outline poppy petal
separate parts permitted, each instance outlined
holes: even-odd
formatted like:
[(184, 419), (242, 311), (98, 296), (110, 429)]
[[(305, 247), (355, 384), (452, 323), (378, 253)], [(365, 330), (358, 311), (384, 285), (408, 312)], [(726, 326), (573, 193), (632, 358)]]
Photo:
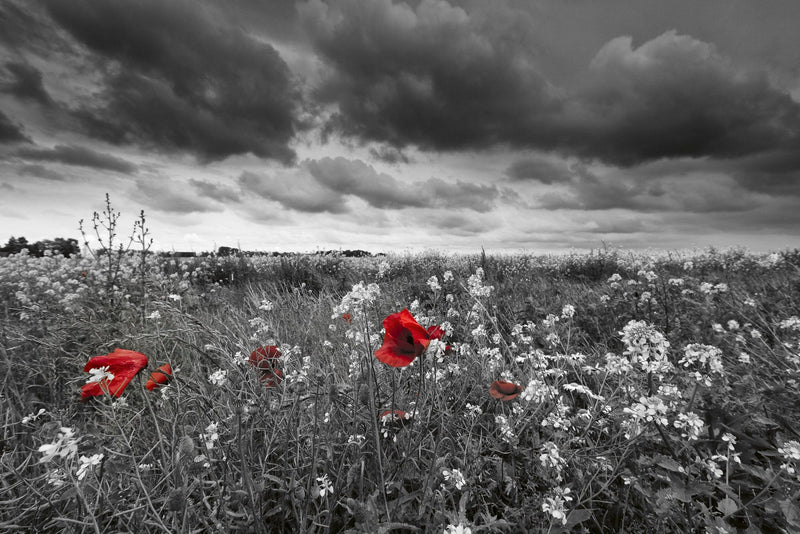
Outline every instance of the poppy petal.
[(489, 392), (492, 397), (502, 401), (509, 401), (514, 399), (525, 389), (516, 384), (505, 381), (494, 381), (490, 387)]
[(99, 368), (106, 367), (108, 373), (113, 374), (113, 379), (109, 381), (91, 382), (83, 385), (81, 390), (82, 401), (90, 397), (102, 395), (106, 392), (119, 398), (134, 376), (143, 368), (147, 366), (148, 360), (147, 356), (139, 352), (117, 348), (112, 353), (91, 358), (84, 367), (85, 372)]
[(385, 333), (382, 346), (374, 352), (378, 360), (393, 367), (403, 367), (409, 365), (414, 359), (422, 354), (430, 343), (430, 337), (425, 329), (419, 325), (408, 310), (404, 308), (401, 312), (389, 315), (383, 322)]
[(169, 382), (172, 378), (172, 369), (169, 363), (163, 365), (153, 372), (145, 385), (146, 389), (151, 391), (160, 385)]
[(445, 331), (439, 325), (435, 325), (427, 328), (427, 332), (431, 340), (439, 340), (445, 335)]

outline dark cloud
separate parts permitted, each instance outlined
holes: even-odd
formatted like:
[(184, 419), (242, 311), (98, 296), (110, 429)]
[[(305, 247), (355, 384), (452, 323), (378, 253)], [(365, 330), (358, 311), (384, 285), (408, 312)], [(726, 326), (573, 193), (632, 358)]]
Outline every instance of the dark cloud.
[(496, 186), (474, 184), (460, 181), (453, 183), (434, 178), (422, 182), (404, 183), (385, 173), (378, 172), (371, 166), (359, 160), (351, 160), (339, 157), (303, 161), (298, 169), (270, 175), (262, 175), (246, 172), (239, 177), (239, 184), (245, 192), (280, 203), (287, 208), (308, 213), (343, 213), (352, 211), (347, 201), (349, 197), (356, 197), (372, 207), (380, 209), (430, 208), (441, 207), (486, 212), (493, 208), (500, 192)]
[(514, 180), (530, 180), (537, 181), (544, 184), (549, 184), (567, 182), (571, 180), (573, 175), (564, 161), (555, 162), (539, 157), (530, 157), (524, 159), (518, 160), (511, 164), (505, 171), (505, 175)]
[(644, 179), (633, 171), (629, 173), (611, 170), (601, 175), (582, 165), (575, 165), (573, 177), (570, 182), (538, 196), (536, 206), (547, 209), (601, 210), (624, 209), (643, 213), (656, 212), (717, 213), (722, 212), (746, 212), (764, 203), (765, 199), (756, 194), (741, 187), (729, 176), (698, 171), (684, 176), (664, 177)]
[(505, 4), (497, 6), (498, 13), (489, 18), (473, 16), (465, 10), (442, 1), (424, 0), (413, 7), (405, 2), (340, 0), (326, 4), (313, 0), (299, 7), (301, 18), (318, 52), (332, 68), (332, 75), (316, 93), (321, 102), (336, 103), (339, 111), (329, 125), (335, 130), (366, 140), (376, 140), (400, 147), (410, 144), (433, 150), (466, 149), (534, 137), (538, 123), (558, 105), (547, 83), (538, 72), (529, 54), (521, 45), (527, 32), (525, 25), (528, 18), (524, 12), (514, 13), (515, 18), (498, 14), (509, 10)]
[(243, 27), (253, 32), (267, 35), (271, 38), (283, 42), (295, 42), (299, 31), (296, 10), (297, 0), (211, 0), (207, 3), (216, 9), (219, 16), (229, 20), (238, 27)]
[(350, 211), (344, 196), (324, 186), (314, 179), (306, 170), (302, 169), (270, 175), (259, 175), (249, 172), (244, 172), (239, 178), (239, 184), (245, 194), (253, 194), (265, 199), (274, 201), (289, 209), (309, 213), (321, 213), (326, 212), (336, 214), (346, 213)]
[(113, 171), (125, 174), (132, 174), (137, 172), (137, 166), (121, 158), (107, 154), (101, 153), (84, 147), (72, 145), (56, 145), (53, 149), (35, 148), (23, 148), (17, 151), (16, 155), (27, 160), (56, 162), (70, 165), (81, 166), (104, 170)]
[(15, 79), (3, 90), (21, 99), (28, 99), (46, 105), (52, 104), (52, 100), (44, 87), (42, 73), (34, 67), (28, 64), (22, 63), (10, 62), (6, 64), (6, 69)]
[(206, 181), (194, 179), (190, 179), (190, 183), (201, 196), (207, 197), (221, 202), (225, 201), (240, 202), (241, 198), (238, 192), (232, 188)]
[(78, 0), (67, 3), (55, 0), (48, 0), (46, 5), (54, 20), (94, 53), (105, 73), (105, 86), (97, 97), (101, 104), (84, 106), (76, 114), (85, 124), (90, 134), (117, 143), (135, 142), (160, 151), (188, 151), (207, 161), (250, 152), (258, 156), (289, 162), (295, 157), (288, 145), (294, 134), (294, 113), (298, 95), (287, 66), (272, 46), (246, 35), (241, 28), (217, 26), (215, 11), (188, 0), (169, 1), (147, 0), (134, 2), (95, 0)]
[(376, 159), (391, 164), (395, 164), (402, 163), (406, 164), (410, 163), (410, 160), (406, 154), (401, 150), (395, 147), (383, 145), (376, 147), (371, 147), (369, 150), (369, 154)]
[(172, 214), (184, 215), (192, 213), (217, 212), (222, 210), (219, 206), (206, 200), (187, 194), (187, 188), (163, 178), (142, 178), (137, 181), (132, 196), (135, 200), (157, 211)]
[(33, 48), (47, 49), (47, 42), (51, 44), (54, 38), (42, 17), (40, 12), (33, 3), (25, 1), (4, 0), (0, 5), (0, 42), (6, 45), (9, 49), (26, 48)]
[(21, 166), (18, 170), (18, 174), (22, 176), (32, 176), (54, 181), (63, 181), (65, 180), (64, 176), (59, 173), (40, 164), (29, 164)]
[[(540, 69), (542, 48), (533, 34), (542, 24), (533, 17), (534, 10), (514, 7), (511, 2), (498, 3), (494, 12), (471, 1), (460, 7), (442, 0), (411, 2), (336, 0), (326, 3), (313, 0), (299, 6), (301, 17), (316, 50), (329, 66), (330, 74), (315, 95), (321, 102), (335, 104), (337, 110), (327, 128), (366, 142), (376, 141), (397, 147), (415, 145), (425, 150), (469, 150), (501, 145), (552, 152), (628, 167), (665, 158), (711, 158), (721, 160), (762, 153), (780, 148), (795, 151), (800, 142), (800, 105), (787, 93), (774, 87), (767, 75), (735, 64), (706, 42), (670, 30), (635, 47), (631, 37), (613, 38), (598, 50), (583, 77), (572, 79), (573, 86), (558, 88), (549, 82)], [(565, 176), (529, 162), (510, 167), (508, 176), (517, 179), (557, 180)]]
[(458, 180), (454, 183), (446, 182), (436, 177), (421, 183), (421, 191), (428, 196), (431, 208), (440, 205), (450, 208), (465, 208), (480, 212), (487, 212), (494, 208), (495, 202), (500, 193), (497, 187), (493, 185), (484, 185), (465, 182)]
[(360, 161), (338, 157), (304, 161), (304, 166), (317, 182), (340, 195), (352, 195), (360, 198), (373, 207), (388, 209), (398, 209), (408, 207), (422, 207), (430, 204), (428, 194), (425, 190), (404, 184), (388, 174), (378, 172), (372, 167)]
[(22, 128), (16, 124), (0, 110), (0, 143), (31, 142), (30, 138), (25, 135)]
[(470, 237), (484, 233), (495, 228), (496, 224), (491, 224), (486, 221), (477, 219), (474, 217), (456, 213), (450, 213), (444, 212), (432, 216), (432, 220), (433, 226), (443, 234), (458, 236), (465, 236)]
[(499, 194), (497, 186), (473, 184), (461, 181), (451, 183), (435, 178), (420, 182), (404, 183), (387, 174), (377, 172), (373, 167), (358, 160), (351, 160), (340, 158), (325, 158), (305, 162), (305, 166), (316, 180), (338, 194), (356, 196), (367, 202), (371, 207), (386, 209), (399, 209), (415, 207), (432, 207), (465, 208), (483, 212), (490, 210)]
[(738, 69), (715, 51), (714, 46), (675, 32), (668, 32), (635, 48), (630, 37), (620, 37), (609, 42), (594, 56), (586, 82), (566, 103), (564, 112), (554, 129), (559, 149), (623, 166), (664, 158), (687, 157), (729, 158), (758, 153), (780, 147), (796, 146), (800, 140), (800, 106), (787, 94), (773, 88), (765, 75)]

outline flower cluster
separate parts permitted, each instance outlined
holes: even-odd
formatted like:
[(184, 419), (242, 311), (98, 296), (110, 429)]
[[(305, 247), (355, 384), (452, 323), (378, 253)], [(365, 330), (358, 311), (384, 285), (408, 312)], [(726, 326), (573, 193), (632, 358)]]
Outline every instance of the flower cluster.
[(709, 387), (712, 382), (710, 374), (723, 375), (722, 352), (719, 348), (702, 344), (694, 343), (684, 347), (684, 355), (678, 362), (686, 368), (693, 367), (692, 374), (696, 381), (704, 384)]
[(659, 374), (670, 370), (672, 366), (667, 359), (667, 354), (670, 344), (663, 335), (654, 326), (642, 321), (632, 321), (628, 322), (620, 333), (626, 348), (624, 354), (629, 357), (633, 364), (638, 364), (642, 371)]

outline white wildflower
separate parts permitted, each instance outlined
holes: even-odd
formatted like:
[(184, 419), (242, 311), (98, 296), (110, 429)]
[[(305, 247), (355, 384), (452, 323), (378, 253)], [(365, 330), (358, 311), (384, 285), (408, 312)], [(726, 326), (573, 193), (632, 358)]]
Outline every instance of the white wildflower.
[(80, 464), (77, 471), (76, 475), (78, 480), (82, 480), (91, 469), (95, 466), (99, 465), (104, 457), (103, 453), (99, 453), (88, 457), (81, 455), (79, 459)]
[(227, 379), (227, 371), (219, 369), (208, 376), (208, 381), (212, 384), (216, 386), (222, 386), (226, 383)]
[(63, 458), (73, 458), (77, 452), (77, 439), (72, 428), (68, 427), (61, 427), (55, 442), (41, 445), (37, 450), (45, 455), (39, 461), (39, 463), (47, 463), (57, 456)]

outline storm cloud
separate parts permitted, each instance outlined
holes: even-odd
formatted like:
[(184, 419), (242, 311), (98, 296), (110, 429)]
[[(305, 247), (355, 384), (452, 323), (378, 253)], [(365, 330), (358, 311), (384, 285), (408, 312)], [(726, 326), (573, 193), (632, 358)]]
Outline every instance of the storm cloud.
[(22, 128), (16, 124), (0, 110), (0, 143), (31, 142), (30, 138), (25, 135)]
[(196, 191), (202, 196), (213, 199), (219, 202), (231, 201), (232, 202), (240, 202), (241, 198), (237, 190), (223, 185), (204, 180), (190, 179), (189, 182)]
[(665, 158), (688, 157), (730, 158), (759, 153), (779, 147), (797, 147), (800, 140), (800, 105), (787, 94), (772, 87), (764, 74), (737, 68), (716, 52), (713, 46), (685, 35), (670, 31), (635, 48), (630, 37), (620, 37), (612, 40), (599, 50), (592, 62), (585, 83), (565, 104), (564, 111), (555, 126), (558, 147), (566, 152), (624, 166)]
[(28, 99), (44, 105), (48, 105), (52, 104), (51, 98), (44, 87), (42, 74), (38, 69), (28, 64), (24, 63), (8, 62), (5, 67), (8, 72), (13, 76), (13, 81), (2, 90), (21, 99)]
[[(64, 203), (91, 211), (110, 183), (124, 184), (122, 203), (157, 210), (164, 225), (195, 226), (178, 232), (228, 240), (235, 232), (271, 246), (282, 239), (293, 247), (302, 243), (383, 242), (468, 247), (483, 239), (501, 246), (536, 243), (591, 245), (609, 237), (620, 243), (671, 246), (705, 235), (733, 244), (739, 236), (751, 246), (784, 246), (797, 233), (800, 196), (800, 36), (794, 24), (800, 5), (792, 0), (774, 0), (756, 9), (746, 0), (670, 1), (607, 0), (601, 3), (554, 0), (135, 0), (4, 0), (0, 6), (0, 170), (15, 187), (4, 194), (6, 204), (47, 204), (54, 217)], [(18, 224), (0, 214), (0, 227)], [(260, 232), (262, 224), (286, 231)]]
[(147, 177), (137, 181), (131, 193), (133, 198), (152, 209), (165, 213), (182, 216), (194, 213), (218, 212), (223, 209), (217, 204), (211, 202), (207, 199), (187, 193), (191, 189), (165, 177)]
[[(479, 149), (502, 145), (546, 151), (627, 167), (665, 158), (734, 158), (797, 145), (800, 140), (800, 106), (788, 93), (773, 86), (765, 73), (738, 66), (716, 51), (714, 45), (670, 30), (635, 47), (632, 37), (615, 37), (600, 48), (574, 87), (556, 87), (538, 67), (536, 43), (529, 35), (536, 24), (527, 25), (527, 34), (508, 20), (510, 13), (529, 21), (531, 14), (513, 10), (508, 3), (498, 4), (496, 16), (474, 8), (470, 11), (441, 0), (424, 0), (415, 5), (382, 0), (365, 4), (352, 0), (335, 0), (326, 4), (313, 0), (299, 9), (318, 53), (327, 60), (332, 73), (316, 94), (320, 101), (337, 105), (328, 127), (365, 142), (376, 141), (400, 147), (411, 145), (430, 151)], [(515, 167), (511, 175), (525, 171)]]
[(112, 155), (101, 153), (85, 147), (70, 145), (57, 145), (52, 148), (23, 148), (17, 151), (16, 155), (27, 160), (56, 162), (71, 165), (89, 167), (102, 170), (108, 170), (126, 174), (131, 174), (137, 172), (137, 166), (121, 158)]
[(489, 211), (500, 194), (497, 186), (476, 184), (459, 181), (452, 183), (436, 178), (410, 183), (403, 182), (388, 174), (379, 172), (362, 161), (338, 157), (303, 161), (297, 171), (262, 175), (246, 172), (241, 175), (238, 182), (244, 190), (277, 202), (293, 210), (312, 213), (345, 213), (352, 209), (348, 203), (348, 197), (360, 199), (372, 208), (395, 210), (411, 208), (431, 208), (439, 206), (455, 209), (467, 209), (480, 212)]
[(288, 67), (271, 45), (252, 38), (239, 29), (228, 27), (224, 32), (214, 24), (213, 12), (193, 2), (146, 0), (133, 3), (101, 0), (77, 0), (73, 2), (48, 1), (46, 5), (54, 20), (94, 53), (106, 74), (98, 105), (84, 104), (76, 113), (92, 136), (118, 144), (134, 142), (156, 151), (186, 151), (194, 154), (202, 161), (221, 160), (231, 155), (249, 153), (286, 162), (295, 158), (289, 145), (295, 126), (294, 111), (298, 97)]
[(449, 150), (482, 147), (505, 141), (520, 142), (537, 137), (537, 125), (559, 105), (548, 83), (540, 74), (531, 58), (519, 49), (513, 37), (522, 33), (511, 20), (502, 27), (503, 33), (459, 7), (437, 0), (424, 0), (415, 6), (384, 0), (364, 3), (353, 0), (340, 0), (327, 3), (313, 0), (298, 8), (316, 49), (333, 71), (316, 93), (321, 102), (337, 104), (338, 109), (329, 126), (345, 135), (383, 142), (400, 147), (412, 144), (427, 150)]
[(64, 181), (65, 177), (60, 173), (40, 164), (28, 164), (20, 167), (18, 170), (19, 175), (24, 176), (31, 176), (54, 181)]

